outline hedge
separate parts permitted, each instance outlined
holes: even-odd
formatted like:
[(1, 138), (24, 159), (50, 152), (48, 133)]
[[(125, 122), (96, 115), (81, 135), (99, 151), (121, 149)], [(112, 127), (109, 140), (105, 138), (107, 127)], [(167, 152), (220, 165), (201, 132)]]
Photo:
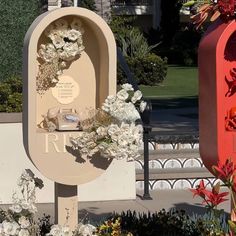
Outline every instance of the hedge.
[[(126, 57), (126, 61), (138, 84), (155, 86), (156, 85), (160, 84), (166, 78), (168, 65), (167, 64), (167, 58), (163, 59), (155, 54), (151, 53), (150, 53), (142, 57)], [(127, 82), (127, 78), (119, 64), (118, 65), (118, 84), (128, 83)]]
[(22, 54), (24, 37), (29, 27), (34, 20), (41, 12), (44, 1), (40, 0), (1, 0), (0, 3), (0, 51), (0, 80), (6, 79), (12, 76), (16, 76), (21, 75), (22, 67)]

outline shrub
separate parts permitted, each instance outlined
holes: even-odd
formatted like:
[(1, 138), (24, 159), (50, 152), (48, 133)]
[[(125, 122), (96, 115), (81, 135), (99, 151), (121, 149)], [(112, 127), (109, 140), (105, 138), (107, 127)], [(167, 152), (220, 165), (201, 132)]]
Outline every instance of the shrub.
[(144, 57), (149, 53), (150, 53), (152, 49), (156, 47), (158, 45), (155, 45), (149, 46), (147, 41), (144, 36), (137, 28), (133, 28), (124, 35), (117, 35), (117, 39), (121, 48), (123, 55), (127, 57), (127, 56), (132, 57), (136, 57), (141, 58), (139, 57)]
[(41, 6), (45, 3), (40, 0), (16, 0), (0, 0), (0, 20), (1, 24), (0, 37), (1, 44), (0, 45), (0, 72), (1, 70), (0, 81), (11, 76), (21, 75), (22, 65), (22, 56), (23, 42), (26, 32), (30, 25), (36, 17), (40, 14), (42, 10)]
[(195, 224), (190, 218), (184, 211), (174, 211), (166, 212), (163, 208), (160, 212), (151, 214), (152, 213), (144, 214), (146, 213), (139, 214), (130, 211), (121, 213), (121, 215), (116, 216), (121, 218), (121, 229), (131, 232), (135, 236), (145, 235), (146, 236), (165, 236), (169, 235), (178, 236), (201, 236), (197, 229)]
[[(138, 84), (149, 85), (153, 85), (151, 86), (157, 85), (162, 82), (165, 78), (167, 73), (167, 57), (163, 60), (158, 56), (154, 54), (150, 53), (143, 57), (126, 57), (126, 61)], [(122, 70), (122, 69), (119, 64), (118, 67), (118, 84), (126, 83), (127, 79), (125, 74)]]
[(0, 82), (0, 112), (21, 112), (22, 110), (22, 79), (19, 77), (11, 77), (8, 79)]

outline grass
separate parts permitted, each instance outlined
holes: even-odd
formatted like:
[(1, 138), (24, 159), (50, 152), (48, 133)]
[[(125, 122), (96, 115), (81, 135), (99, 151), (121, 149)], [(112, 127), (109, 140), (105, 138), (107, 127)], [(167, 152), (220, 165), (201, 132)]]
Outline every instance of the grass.
[(167, 77), (161, 85), (157, 86), (140, 86), (140, 88), (145, 97), (152, 98), (175, 98), (194, 97), (198, 96), (198, 83), (197, 74), (198, 72), (197, 67), (185, 67), (173, 66), (169, 66), (168, 68)]
[(168, 67), (167, 77), (161, 85), (157, 86), (140, 86), (140, 89), (144, 95), (145, 98), (149, 98), (152, 102), (153, 108), (164, 109), (174, 108), (197, 107), (198, 105), (198, 71), (197, 67), (188, 67), (172, 66)]

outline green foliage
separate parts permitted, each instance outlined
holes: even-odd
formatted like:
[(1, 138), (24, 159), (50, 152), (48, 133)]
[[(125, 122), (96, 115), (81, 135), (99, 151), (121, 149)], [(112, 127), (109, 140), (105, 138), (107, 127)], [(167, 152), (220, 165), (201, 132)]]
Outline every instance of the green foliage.
[[(174, 60), (174, 54), (175, 56), (175, 61), (176, 57), (179, 63), (177, 64), (182, 64), (188, 66), (196, 65), (197, 63), (197, 58), (198, 46), (203, 33), (204, 32), (194, 30), (193, 28), (187, 28), (183, 30), (176, 33), (173, 40), (173, 45), (172, 49), (173, 53), (173, 59), (171, 60)], [(178, 59), (176, 55), (180, 55)]]
[[(149, 53), (142, 57), (126, 57), (126, 61), (138, 84), (155, 86), (162, 82), (165, 78), (167, 73), (167, 59), (162, 60), (159, 56), (155, 55), (156, 54)], [(118, 84), (126, 83), (127, 81), (126, 76), (120, 67), (119, 65), (118, 68)]]
[(149, 46), (147, 41), (143, 35), (137, 28), (134, 28), (126, 32), (126, 35), (117, 35), (117, 39), (121, 47), (122, 52), (125, 57), (129, 56), (130, 57), (137, 57), (139, 58), (147, 56), (147, 54), (149, 54), (153, 48), (154, 48), (158, 45), (155, 45)]
[(222, 211), (215, 210), (217, 211), (209, 211), (205, 214), (200, 216), (201, 215), (193, 215), (193, 217), (192, 218), (195, 223), (198, 230), (201, 234), (202, 235), (209, 235), (213, 236), (224, 235), (229, 232), (229, 227), (227, 223), (227, 218), (223, 211), (221, 210)]
[(195, 224), (190, 218), (184, 211), (174, 211), (166, 212), (163, 208), (160, 212), (151, 214), (152, 213), (144, 214), (146, 213), (139, 214), (130, 211), (121, 213), (122, 214), (116, 217), (121, 217), (121, 229), (131, 232), (135, 236), (143, 235), (148, 236), (166, 236), (170, 235), (175, 236), (200, 236)]
[(109, 24), (109, 25), (113, 33), (114, 34), (118, 44), (118, 46), (120, 46), (119, 37), (125, 37), (130, 31), (130, 30), (134, 28), (133, 25), (134, 19), (135, 21), (135, 17), (125, 16), (120, 16), (112, 14), (112, 19)]
[(93, 0), (81, 0), (81, 2), (80, 6), (88, 9), (92, 11), (95, 11), (96, 10), (95, 1)]
[(121, 229), (125, 231), (130, 232), (135, 236), (145, 235), (146, 236), (210, 236), (214, 236), (225, 235), (229, 232), (229, 228), (227, 224), (227, 217), (222, 211), (216, 214), (215, 212), (208, 212), (203, 215), (196, 215), (190, 216), (182, 210), (172, 210), (168, 212), (164, 208), (160, 212), (151, 214), (139, 213), (129, 211), (120, 213), (114, 216), (121, 219)]
[(1, 70), (0, 80), (6, 79), (11, 76), (21, 75), (22, 65), (22, 57), (23, 43), (24, 37), (30, 25), (33, 21), (40, 13), (43, 2), (40, 0), (0, 0), (0, 22), (1, 27), (0, 34), (0, 42), (1, 40), (0, 49), (0, 72)]
[(21, 112), (22, 110), (22, 79), (19, 77), (11, 77), (8, 79), (0, 82), (0, 112)]

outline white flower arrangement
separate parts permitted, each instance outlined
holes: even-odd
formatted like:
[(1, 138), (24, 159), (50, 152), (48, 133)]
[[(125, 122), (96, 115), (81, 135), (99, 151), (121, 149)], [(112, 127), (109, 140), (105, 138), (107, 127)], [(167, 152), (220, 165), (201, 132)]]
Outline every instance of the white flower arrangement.
[[(86, 128), (83, 128), (84, 131), (79, 133), (77, 138), (72, 137), (70, 140), (74, 149), (77, 149), (82, 158), (92, 158), (96, 153), (100, 153), (104, 157), (109, 159), (113, 158), (120, 159), (125, 159), (128, 161), (132, 161), (136, 159), (140, 156), (139, 150), (142, 143), (143, 133), (142, 125), (134, 123), (141, 118), (140, 117), (139, 111), (144, 111), (146, 106), (146, 102), (141, 101), (142, 97), (141, 91), (137, 91), (133, 92), (133, 87), (129, 84), (124, 84), (121, 89), (116, 95), (107, 97), (101, 109), (97, 109), (96, 113), (92, 119), (88, 119), (89, 126), (85, 121)], [(140, 108), (136, 108), (138, 104)], [(83, 127), (83, 121), (81, 126)]]
[(74, 18), (70, 23), (64, 19), (60, 19), (51, 24), (45, 29), (44, 34), (46, 37), (46, 43), (39, 46), (38, 54), (38, 58), (40, 62), (39, 71), (37, 78), (37, 89), (38, 93), (42, 94), (51, 87), (55, 86), (58, 81), (58, 76), (62, 74), (63, 70), (64, 69), (69, 66), (72, 61), (80, 57), (85, 48), (83, 44), (83, 36), (84, 30), (81, 22), (78, 18)]
[(8, 235), (16, 236), (14, 235), (23, 236), (29, 236), (36, 235), (38, 228), (34, 221), (34, 216), (37, 211), (35, 204), (36, 198), (35, 194), (36, 188), (43, 188), (43, 183), (40, 179), (36, 178), (30, 170), (25, 170), (22, 174), (17, 184), (18, 186), (18, 191), (13, 194), (13, 205), (6, 211), (1, 209), (0, 214), (2, 221), (0, 224), (0, 236), (10, 236)]

